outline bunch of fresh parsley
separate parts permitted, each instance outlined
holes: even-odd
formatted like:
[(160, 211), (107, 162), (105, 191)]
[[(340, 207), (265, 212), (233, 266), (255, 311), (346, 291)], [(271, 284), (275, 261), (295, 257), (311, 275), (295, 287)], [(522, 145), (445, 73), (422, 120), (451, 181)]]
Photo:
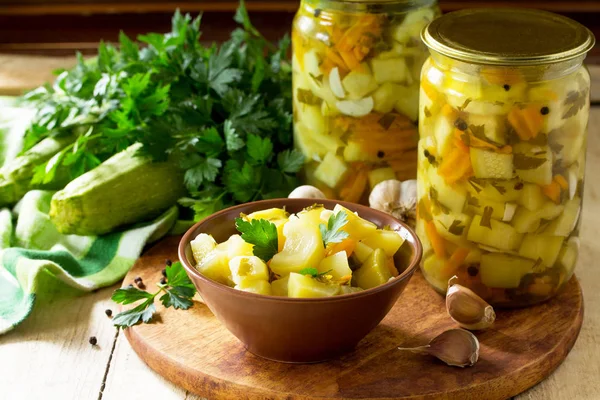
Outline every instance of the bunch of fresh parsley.
[(46, 137), (75, 134), (78, 140), (35, 169), (34, 183), (54, 181), (58, 168), (67, 169), (72, 179), (97, 166), (104, 160), (134, 143), (142, 142), (142, 152), (156, 160), (174, 160), (185, 170), (185, 184), (191, 196), (179, 202), (193, 209), (199, 219), (231, 204), (266, 198), (284, 197), (298, 184), (296, 175), (303, 162), (302, 154), (292, 149), (292, 105), (291, 68), (287, 58), (290, 41), (286, 35), (276, 46), (265, 39), (251, 23), (242, 0), (234, 19), (243, 26), (232, 32), (231, 39), (220, 46), (203, 46), (200, 42), (200, 19), (176, 12), (172, 20), (172, 31), (165, 34), (151, 33), (137, 37), (145, 46), (141, 47), (121, 32), (119, 49), (110, 44), (100, 43), (97, 58), (88, 62), (78, 55), (79, 62), (72, 70), (60, 72), (54, 84), (43, 86), (27, 94), (24, 99), (38, 109), (37, 116), (25, 136), (25, 151)]
[(196, 289), (186, 273), (181, 263), (177, 262), (165, 268), (166, 278), (166, 283), (158, 283), (159, 290), (155, 293), (151, 293), (138, 289), (132, 285), (116, 290), (112, 296), (112, 300), (118, 303), (125, 305), (141, 301), (143, 301), (133, 308), (115, 315), (113, 319), (113, 324), (118, 327), (124, 328), (132, 326), (142, 322), (146, 323), (150, 322), (156, 310), (154, 302), (155, 297), (161, 293), (164, 293), (159, 299), (165, 308), (171, 307), (186, 310), (193, 305), (192, 299), (196, 293)]

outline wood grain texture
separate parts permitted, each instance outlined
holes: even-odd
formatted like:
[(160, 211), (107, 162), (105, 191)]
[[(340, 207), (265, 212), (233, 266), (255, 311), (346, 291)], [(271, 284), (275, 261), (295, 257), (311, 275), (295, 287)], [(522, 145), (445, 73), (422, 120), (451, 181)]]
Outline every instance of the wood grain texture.
[[(443, 331), (457, 326), (446, 315), (444, 298), (432, 290), (419, 272), (413, 278), (387, 317), (350, 353), (332, 361), (308, 365), (290, 365), (265, 360), (247, 352), (242, 344), (225, 329), (202, 303), (196, 303), (193, 309), (184, 312), (158, 307), (160, 319), (156, 323), (135, 326), (124, 331), (133, 348), (150, 367), (166, 378), (190, 391), (211, 399), (354, 399), (359, 398), (382, 399), (400, 398), (423, 399), (443, 398), (452, 399), (504, 399), (522, 392), (547, 377), (566, 356), (576, 339), (583, 318), (583, 301), (579, 285), (574, 278), (564, 292), (551, 301), (538, 306), (517, 310), (498, 310), (496, 323), (493, 328), (477, 334), (481, 343), (480, 361), (472, 368), (451, 368), (432, 358), (396, 350), (397, 346), (412, 347), (424, 344)], [(139, 276), (146, 282), (158, 282), (166, 258), (174, 259), (178, 238), (172, 237), (160, 242), (139, 259), (125, 279), (125, 284)]]
[[(100, 391), (105, 371), (111, 354), (116, 332), (104, 311), (115, 305), (110, 303), (109, 297), (114, 288), (107, 288), (96, 293), (79, 296), (50, 293), (39, 299), (38, 304), (29, 318), (14, 330), (0, 337), (0, 398), (14, 400), (47, 399), (97, 399)], [(98, 343), (93, 347), (89, 342), (90, 336), (96, 336)]]

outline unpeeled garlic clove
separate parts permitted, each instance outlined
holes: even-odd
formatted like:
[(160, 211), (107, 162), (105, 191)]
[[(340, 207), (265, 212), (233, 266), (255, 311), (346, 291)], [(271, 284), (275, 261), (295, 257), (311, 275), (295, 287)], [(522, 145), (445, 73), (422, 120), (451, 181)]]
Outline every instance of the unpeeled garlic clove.
[(387, 213), (400, 220), (414, 227), (416, 216), (417, 192), (417, 187), (416, 180), (410, 180), (402, 182), (397, 180), (387, 180), (377, 184), (373, 189), (369, 197), (369, 203), (370, 207)]
[(486, 302), (478, 295), (468, 288), (456, 283), (458, 278), (454, 277), (449, 280), (449, 285), (446, 296), (446, 306), (449, 316), (458, 324), (465, 329), (474, 330), (479, 330), (488, 328), (493, 325), (496, 315), (493, 307)]
[(433, 339), (428, 345), (412, 348), (397, 348), (400, 350), (410, 351), (414, 353), (431, 355), (451, 366), (463, 367), (472, 366), (478, 361), (480, 345), (478, 340), (471, 332), (461, 329), (452, 329), (442, 333)]
[(288, 198), (304, 198), (325, 199), (326, 197), (322, 191), (315, 187), (310, 185), (304, 185), (296, 188), (289, 194)]

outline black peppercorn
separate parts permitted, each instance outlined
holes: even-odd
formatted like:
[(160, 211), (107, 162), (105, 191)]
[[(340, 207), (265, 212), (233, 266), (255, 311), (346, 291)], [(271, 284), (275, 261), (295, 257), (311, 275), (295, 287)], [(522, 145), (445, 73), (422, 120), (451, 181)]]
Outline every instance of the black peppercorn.
[(462, 118), (459, 118), (455, 121), (454, 126), (461, 131), (465, 131), (468, 129), (468, 125), (467, 124)]
[(137, 276), (134, 280), (134, 282), (139, 283), (137, 282), (142, 282), (142, 278), (138, 276), (138, 278)]
[(473, 277), (477, 275), (478, 273), (478, 268), (473, 266), (471, 266), (467, 268), (467, 270), (468, 274)]
[(519, 190), (523, 189), (524, 185), (522, 182), (519, 182), (515, 184), (514, 188), (515, 190)]
[(170, 266), (172, 265), (172, 261), (169, 259), (168, 258), (165, 262), (166, 266)]
[(137, 284), (138, 288), (140, 289), (144, 289), (146, 288), (144, 283), (142, 281), (138, 281)]
[(505, 84), (504, 83), (503, 87), (505, 91), (509, 91), (511, 87), (509, 86), (511, 85)]
[(108, 317), (111, 317), (112, 315), (112, 311), (111, 309), (107, 309), (106, 308), (105, 313)]
[(378, 151), (377, 153), (377, 157), (379, 158), (383, 158), (385, 155), (386, 154), (382, 151)]
[(543, 115), (545, 115), (549, 114), (550, 111), (548, 107), (545, 106), (541, 108), (540, 113)]
[(97, 344), (97, 338), (95, 336), (91, 336), (89, 339), (89, 343), (94, 346)]
[(162, 272), (163, 277), (164, 277), (168, 276), (166, 274), (166, 269), (162, 269), (161, 274)]
[(431, 154), (429, 152), (427, 149), (425, 149), (423, 154), (425, 154), (423, 155), (427, 158), (429, 158)]
[(320, 15), (322, 11), (322, 10), (318, 8), (314, 10), (314, 16), (315, 18), (319, 18)]
[(165, 285), (167, 282), (165, 278), (163, 277), (162, 279), (161, 277), (160, 284)]
[(434, 156), (430, 154), (427, 158), (430, 164), (434, 165), (436, 162), (436, 160), (435, 156)]

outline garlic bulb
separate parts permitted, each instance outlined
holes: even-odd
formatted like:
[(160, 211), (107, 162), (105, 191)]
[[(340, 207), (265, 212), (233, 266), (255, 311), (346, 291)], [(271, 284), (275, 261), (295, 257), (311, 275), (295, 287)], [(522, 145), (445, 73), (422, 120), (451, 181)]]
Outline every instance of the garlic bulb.
[(376, 185), (373, 189), (369, 197), (370, 207), (387, 213), (400, 220), (414, 227), (416, 218), (417, 192), (417, 180), (409, 180), (402, 182), (395, 180), (386, 180)]
[(446, 296), (446, 305), (447, 311), (451, 318), (463, 328), (471, 330), (479, 330), (488, 328), (493, 325), (496, 315), (493, 307), (486, 302), (479, 296), (471, 290), (461, 285), (457, 284), (457, 277), (452, 277), (449, 282), (449, 285)]
[(462, 329), (452, 329), (442, 333), (433, 339), (428, 345), (411, 348), (397, 348), (400, 350), (409, 351), (419, 354), (428, 354), (436, 357), (450, 366), (464, 367), (468, 366), (472, 366), (478, 361), (480, 345), (478, 340), (472, 333)]
[(296, 188), (289, 194), (288, 198), (307, 198), (322, 199), (326, 199), (325, 195), (322, 191), (315, 187), (310, 185), (304, 185)]

